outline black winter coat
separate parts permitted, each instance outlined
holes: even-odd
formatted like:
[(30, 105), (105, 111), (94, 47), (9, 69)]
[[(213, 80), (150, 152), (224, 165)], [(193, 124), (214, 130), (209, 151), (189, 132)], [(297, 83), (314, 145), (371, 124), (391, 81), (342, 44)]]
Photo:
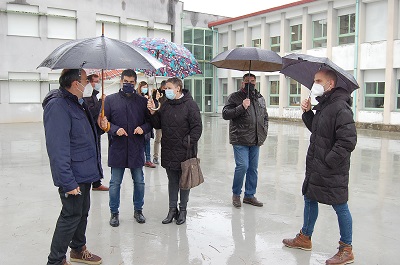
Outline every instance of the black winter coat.
[[(170, 170), (181, 170), (181, 163), (189, 158), (195, 157), (197, 156), (197, 145), (202, 133), (202, 122), (199, 108), (197, 104), (193, 99), (188, 90), (183, 89), (184, 96), (180, 99), (168, 100), (163, 103), (158, 111), (156, 111), (154, 115), (151, 115), (151, 120), (152, 124), (155, 129), (162, 129), (161, 148), (161, 166)], [(190, 147), (188, 144), (188, 135), (190, 135)], [(190, 153), (189, 157), (187, 155), (187, 151), (189, 146)]]
[(230, 120), (229, 133), (230, 142), (232, 145), (255, 146), (261, 146), (266, 139), (268, 131), (268, 115), (265, 100), (262, 95), (255, 90), (249, 96), (251, 102), (249, 107), (246, 109), (242, 106), (243, 101), (247, 96), (247, 91), (240, 90), (233, 93), (228, 97), (227, 102), (223, 109), (222, 113), (223, 119)]
[(303, 113), (302, 118), (307, 128), (311, 131), (310, 142), (306, 158), (306, 174), (302, 189), (303, 194), (309, 198), (328, 205), (342, 204), (348, 201), (348, 191), (350, 160), (351, 153), (355, 148), (357, 140), (357, 134), (352, 110), (350, 105), (351, 101), (350, 95), (345, 89), (338, 87), (316, 99), (320, 102), (314, 108), (315, 114), (311, 111)]

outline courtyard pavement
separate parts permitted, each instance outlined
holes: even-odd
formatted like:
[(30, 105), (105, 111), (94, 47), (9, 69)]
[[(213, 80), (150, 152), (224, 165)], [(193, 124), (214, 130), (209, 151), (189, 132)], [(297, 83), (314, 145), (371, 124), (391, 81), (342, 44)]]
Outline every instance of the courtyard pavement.
[[(126, 172), (121, 191), (120, 226), (116, 228), (109, 226), (108, 192), (92, 191), (90, 214), (87, 229), (88, 250), (103, 257), (103, 264), (110, 265), (203, 264), (228, 265), (255, 264), (280, 265), (325, 264), (325, 260), (337, 252), (339, 233), (336, 215), (331, 206), (321, 205), (313, 237), (313, 251), (303, 251), (284, 247), (281, 242), (283, 238), (294, 237), (302, 225), (303, 198), (301, 194), (301, 186), (304, 178), (305, 158), (310, 134), (303, 124), (277, 121), (270, 121), (269, 135), (260, 152), (258, 189), (256, 195), (265, 205), (261, 208), (245, 205), (239, 210), (231, 205), (231, 189), (234, 166), (233, 151), (228, 138), (228, 122), (217, 115), (203, 115), (203, 134), (199, 143), (199, 155), (206, 183), (191, 190), (186, 224), (178, 226), (174, 223), (164, 225), (160, 222), (167, 215), (168, 207), (167, 177), (164, 168), (144, 168), (146, 186), (144, 213), (147, 219), (145, 224), (137, 224), (133, 217), (132, 194), (132, 180)], [(57, 191), (52, 182), (42, 123), (18, 123), (14, 124), (0, 124), (0, 184), (0, 265), (46, 264), (53, 232), (61, 206)], [(358, 129), (358, 145), (352, 155), (351, 161), (349, 206), (353, 217), (353, 244), (356, 264), (369, 265), (382, 265), (399, 264), (400, 214), (400, 133)], [(107, 136), (102, 135), (103, 166), (105, 174), (104, 184), (108, 185), (111, 170), (107, 167)]]

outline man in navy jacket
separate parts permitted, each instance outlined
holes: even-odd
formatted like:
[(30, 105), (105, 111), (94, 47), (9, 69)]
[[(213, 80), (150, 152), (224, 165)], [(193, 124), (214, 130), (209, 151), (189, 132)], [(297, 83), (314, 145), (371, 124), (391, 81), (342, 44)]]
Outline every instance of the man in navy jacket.
[(109, 203), (111, 215), (109, 224), (114, 227), (119, 226), (120, 187), (122, 182), (124, 172), (126, 167), (130, 169), (134, 185), (133, 199), (134, 205), (134, 217), (138, 223), (145, 223), (145, 218), (142, 212), (144, 201), (144, 193), (145, 187), (143, 171), (143, 167), (145, 162), (144, 155), (145, 142), (144, 135), (151, 131), (150, 114), (147, 108), (147, 99), (137, 94), (135, 88), (137, 77), (135, 71), (129, 69), (122, 71), (120, 83), (121, 88), (119, 92), (106, 96), (104, 104), (104, 112), (109, 122), (107, 130), (109, 142), (108, 157), (108, 164), (111, 169), (111, 177), (109, 189), (109, 193), (110, 199)]
[[(62, 205), (62, 209), (55, 228), (47, 264), (71, 264), (65, 260), (68, 245), (71, 249), (70, 256), (71, 261), (81, 262), (93, 264), (101, 264), (102, 258), (89, 252), (86, 248), (86, 238), (85, 234), (90, 203), (90, 193), (91, 183), (97, 181), (102, 177), (101, 158), (97, 141), (98, 130), (82, 97), (84, 89), (87, 83), (86, 71), (75, 69), (68, 70), (64, 69), (59, 79), (60, 89), (50, 91), (43, 101), (44, 112), (43, 117), (47, 149), (54, 185), (57, 186)], [(107, 123), (106, 118), (101, 123)]]

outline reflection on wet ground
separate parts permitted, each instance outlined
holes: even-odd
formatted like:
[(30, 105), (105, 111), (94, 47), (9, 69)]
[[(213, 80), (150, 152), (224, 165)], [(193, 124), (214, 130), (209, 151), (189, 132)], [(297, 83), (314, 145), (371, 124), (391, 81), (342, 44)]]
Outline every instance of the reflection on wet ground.
[[(126, 175), (121, 194), (120, 227), (114, 229), (108, 225), (109, 215), (107, 192), (93, 192), (87, 233), (89, 249), (103, 257), (103, 264), (251, 264), (324, 264), (326, 259), (335, 254), (339, 235), (336, 214), (330, 206), (322, 205), (313, 237), (313, 250), (309, 252), (285, 248), (280, 242), (283, 238), (296, 236), (302, 224), (303, 199), (301, 195), (301, 186), (304, 175), (304, 162), (310, 134), (302, 124), (271, 121), (268, 138), (260, 153), (259, 177), (257, 198), (265, 203), (261, 209), (244, 204), (240, 210), (231, 207), (231, 187), (234, 168), (233, 152), (228, 137), (228, 122), (221, 119), (219, 115), (204, 116), (204, 131), (199, 146), (199, 153), (206, 182), (191, 191), (187, 223), (181, 226), (173, 224), (162, 225), (161, 221), (168, 211), (167, 179), (164, 168), (159, 167), (155, 169), (145, 168), (146, 190), (144, 212), (148, 222), (142, 225), (133, 220), (131, 176)], [(24, 264), (28, 259), (30, 264), (42, 264), (46, 262), (53, 230), (61, 207), (56, 188), (52, 185), (42, 123), (22, 123), (18, 124), (0, 124), (0, 176), (1, 180), (0, 193), (1, 215), (0, 264)], [(349, 205), (353, 216), (355, 264), (397, 264), (400, 215), (400, 133), (365, 130), (358, 129), (358, 145), (352, 155), (350, 178), (350, 198)], [(105, 134), (102, 138), (103, 165), (106, 185), (110, 178), (110, 171), (107, 166), (107, 139)]]

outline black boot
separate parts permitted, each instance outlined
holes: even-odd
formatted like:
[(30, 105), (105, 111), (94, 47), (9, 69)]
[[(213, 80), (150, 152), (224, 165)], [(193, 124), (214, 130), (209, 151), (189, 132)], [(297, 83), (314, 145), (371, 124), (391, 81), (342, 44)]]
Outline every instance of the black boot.
[(179, 215), (176, 221), (177, 226), (178, 225), (182, 225), (181, 224), (185, 223), (186, 219), (186, 217), (187, 213), (186, 208), (182, 208), (181, 206), (180, 210)]
[(162, 224), (166, 224), (171, 223), (174, 218), (177, 220), (178, 218), (179, 212), (177, 208), (169, 208), (169, 211), (167, 216), (163, 221), (162, 219)]

